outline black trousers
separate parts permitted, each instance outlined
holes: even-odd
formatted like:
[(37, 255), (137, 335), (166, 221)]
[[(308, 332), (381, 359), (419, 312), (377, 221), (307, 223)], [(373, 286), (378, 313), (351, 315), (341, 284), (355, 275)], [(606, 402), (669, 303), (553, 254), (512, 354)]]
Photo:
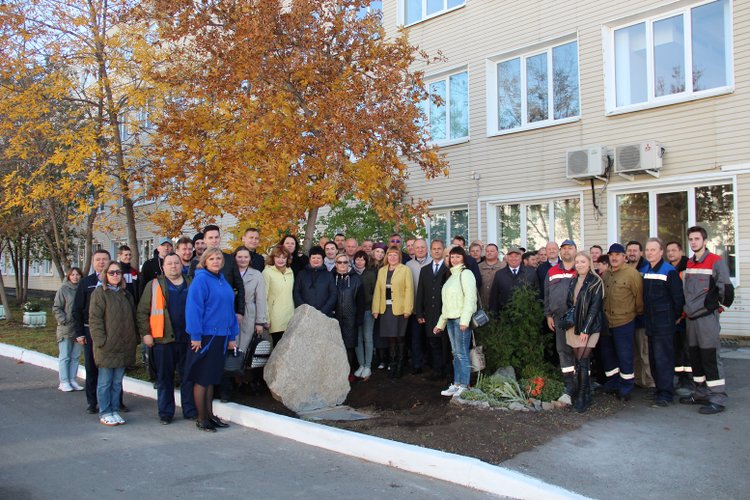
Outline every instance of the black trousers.
[(84, 350), (84, 364), (86, 373), (85, 388), (87, 402), (88, 406), (93, 407), (97, 406), (98, 369), (95, 363), (93, 353), (93, 343), (88, 326), (84, 326), (84, 330), (85, 342), (83, 352)]

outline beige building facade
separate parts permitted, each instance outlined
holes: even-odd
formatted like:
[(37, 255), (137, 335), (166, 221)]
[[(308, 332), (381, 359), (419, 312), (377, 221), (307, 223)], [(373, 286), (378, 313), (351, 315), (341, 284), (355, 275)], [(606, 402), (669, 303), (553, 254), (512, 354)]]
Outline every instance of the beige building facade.
[(432, 136), (450, 161), (450, 177), (427, 181), (414, 169), (409, 185), (412, 196), (432, 199), (429, 236), (449, 239), (456, 234), (497, 244), (503, 250), (514, 243), (535, 250), (549, 240), (575, 239), (580, 249), (632, 240), (644, 242), (650, 235), (680, 242), (689, 254), (685, 230), (696, 223), (709, 230), (709, 249), (727, 258), (737, 291), (736, 303), (722, 317), (724, 335), (750, 335), (750, 313), (743, 284), (750, 279), (750, 239), (750, 70), (750, 3), (734, 1), (576, 1), (388, 0), (383, 3), (383, 22), (389, 34), (404, 26), (412, 43), (443, 60), (423, 67), (429, 92), (442, 98), (442, 105), (425, 104)]

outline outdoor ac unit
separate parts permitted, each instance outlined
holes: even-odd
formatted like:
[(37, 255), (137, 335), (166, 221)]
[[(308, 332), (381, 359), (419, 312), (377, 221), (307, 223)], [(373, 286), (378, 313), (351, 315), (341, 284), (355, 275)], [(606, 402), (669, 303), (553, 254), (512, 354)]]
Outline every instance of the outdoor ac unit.
[(566, 153), (566, 174), (568, 179), (587, 179), (603, 175), (609, 164), (608, 150), (605, 146), (597, 145), (576, 149), (569, 149)]
[(663, 147), (655, 141), (645, 141), (639, 143), (617, 146), (615, 152), (615, 172), (619, 174), (642, 172), (650, 173), (657, 172), (662, 168), (662, 158), (664, 151)]

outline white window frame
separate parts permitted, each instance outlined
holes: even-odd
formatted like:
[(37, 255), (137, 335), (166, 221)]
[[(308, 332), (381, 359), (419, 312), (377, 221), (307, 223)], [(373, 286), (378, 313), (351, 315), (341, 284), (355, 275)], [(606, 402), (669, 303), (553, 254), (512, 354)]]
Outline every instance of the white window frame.
[[(499, 246), (497, 228), (498, 206), (517, 204), (521, 205), (520, 216), (520, 246), (527, 247), (527, 216), (525, 206), (532, 205), (548, 204), (549, 208), (549, 223), (551, 241), (557, 241), (555, 234), (555, 222), (554, 203), (561, 200), (578, 198), (579, 202), (581, 241), (576, 241), (578, 248), (585, 248), (585, 220), (584, 215), (585, 209), (583, 191), (578, 190), (574, 191), (554, 191), (530, 193), (525, 196), (511, 196), (500, 198), (493, 198), (486, 200), (487, 218), (487, 228), (488, 242), (494, 243)], [(500, 248), (501, 253), (508, 249)], [(529, 251), (537, 249), (528, 249)]]
[[(490, 57), (486, 59), (486, 97), (487, 137), (496, 136), (576, 122), (580, 120), (581, 108), (580, 45), (578, 33), (573, 33), (540, 42), (511, 51), (501, 53)], [(575, 116), (554, 120), (554, 104), (553, 87), (554, 83), (552, 67), (552, 50), (557, 47), (574, 41), (577, 42), (578, 62), (578, 91), (579, 113)], [(499, 125), (497, 88), (498, 84), (497, 68), (499, 64), (516, 58), (520, 59), (521, 69), (520, 73), (522, 126), (511, 129), (500, 129)], [(539, 55), (543, 52), (547, 52), (548, 78), (548, 104), (549, 116), (547, 120), (530, 123), (527, 122), (527, 96), (525, 62), (527, 58)]]
[[(446, 139), (436, 140), (432, 137), (432, 143), (442, 147), (469, 142), (471, 131), (470, 76), (467, 64), (461, 66), (455, 67), (436, 73), (432, 74), (424, 80), (426, 90), (429, 95), (429, 89), (431, 84), (437, 82), (446, 81), (446, 98), (442, 106), (445, 110), (446, 116), (445, 133), (446, 131)], [(467, 84), (467, 107), (466, 111), (467, 121), (467, 135), (464, 137), (450, 139), (451, 132), (450, 121), (450, 104), (451, 102), (450, 77), (466, 72)], [(431, 96), (424, 104), (424, 111), (427, 118), (427, 126), (431, 134), (429, 109), (431, 104)]]
[[(734, 77), (733, 24), (733, 2), (728, 0), (726, 13), (728, 29), (726, 33), (727, 82), (725, 86), (699, 91), (692, 91), (692, 40), (691, 9), (711, 3), (715, 0), (700, 1), (690, 0), (681, 0), (666, 6), (605, 24), (602, 29), (604, 51), (605, 75), (605, 115), (609, 116), (643, 110), (725, 94), (733, 93), (735, 88)], [(647, 68), (647, 101), (618, 107), (616, 98), (615, 49), (615, 31), (635, 25), (645, 22), (646, 34)], [(674, 16), (683, 14), (685, 47), (685, 92), (655, 97), (654, 85), (653, 23)]]
[(46, 260), (42, 262), (42, 274), (45, 276), (52, 276), (54, 275), (53, 268), (54, 268), (53, 264), (51, 260)]
[(436, 12), (426, 16), (427, 8), (427, 0), (422, 0), (422, 12), (423, 14), (421, 18), (408, 24), (406, 22), (406, 4), (408, 0), (398, 0), (397, 13), (397, 25), (402, 26), (409, 27), (445, 14), (465, 7), (467, 1), (465, 0), (459, 5), (448, 8), (447, 5), (447, 0), (443, 0), (444, 8)]
[[(430, 208), (430, 212), (433, 216), (437, 214), (446, 214), (446, 241), (444, 241), (446, 248), (449, 246), (452, 240), (456, 235), (451, 234), (451, 213), (457, 211), (466, 211), (467, 215), (467, 234), (463, 235), (459, 235), (467, 239), (467, 244), (470, 238), (471, 226), (471, 214), (468, 204), (464, 205), (455, 205), (435, 207)], [(425, 220), (425, 227), (427, 235), (427, 241), (431, 243), (432, 242), (431, 217), (427, 217)]]
[[(607, 205), (612, 208), (608, 211), (608, 239), (610, 243), (617, 242), (618, 236), (619, 220), (617, 206), (617, 195), (648, 192), (649, 198), (649, 237), (658, 236), (658, 228), (656, 195), (677, 191), (686, 191), (688, 195), (688, 214), (687, 227), (694, 226), (696, 222), (695, 203), (695, 189), (714, 185), (731, 184), (734, 195), (733, 211), (735, 239), (735, 277), (731, 278), (735, 286), (740, 286), (741, 258), (741, 230), (739, 222), (739, 194), (736, 174), (733, 176), (709, 174), (699, 174), (692, 176), (686, 176), (656, 184), (652, 181), (644, 181), (629, 183), (614, 187), (610, 186), (607, 196)], [(685, 255), (691, 256), (693, 252), (688, 248), (684, 248)]]
[(30, 264), (29, 271), (29, 275), (33, 277), (36, 277), (41, 276), (40, 267), (41, 267), (39, 261), (33, 260), (32, 260)]

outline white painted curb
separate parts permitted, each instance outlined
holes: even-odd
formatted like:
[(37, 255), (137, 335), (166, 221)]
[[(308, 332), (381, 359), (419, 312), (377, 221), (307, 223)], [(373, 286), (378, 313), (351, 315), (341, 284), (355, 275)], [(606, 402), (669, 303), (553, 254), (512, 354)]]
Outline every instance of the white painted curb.
[[(487, 492), (508, 497), (530, 499), (580, 499), (585, 497), (518, 472), (486, 463), (474, 458), (439, 451), (327, 426), (276, 414), (234, 403), (214, 402), (214, 409), (218, 416), (243, 426), (335, 452)], [(0, 343), (0, 355), (57, 371), (58, 367), (57, 359), (47, 355), (13, 346)], [(122, 383), (125, 392), (156, 400), (156, 392), (151, 383), (126, 377)], [(81, 365), (78, 376), (85, 379), (85, 369)], [(179, 405), (179, 391), (175, 391), (177, 404)]]

